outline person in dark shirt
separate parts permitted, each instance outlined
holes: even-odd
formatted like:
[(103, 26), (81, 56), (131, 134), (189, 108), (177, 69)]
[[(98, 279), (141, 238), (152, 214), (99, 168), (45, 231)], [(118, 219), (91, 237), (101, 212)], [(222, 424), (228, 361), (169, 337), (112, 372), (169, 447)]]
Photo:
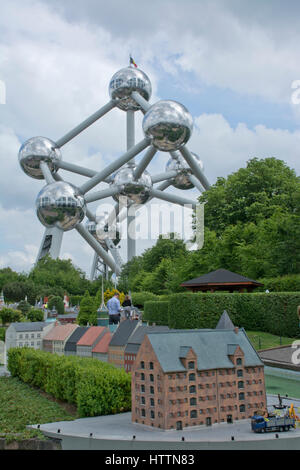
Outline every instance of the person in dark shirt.
[(122, 307), (124, 307), (125, 314), (127, 319), (130, 318), (131, 309), (132, 303), (129, 295), (126, 295), (124, 300), (122, 304)]

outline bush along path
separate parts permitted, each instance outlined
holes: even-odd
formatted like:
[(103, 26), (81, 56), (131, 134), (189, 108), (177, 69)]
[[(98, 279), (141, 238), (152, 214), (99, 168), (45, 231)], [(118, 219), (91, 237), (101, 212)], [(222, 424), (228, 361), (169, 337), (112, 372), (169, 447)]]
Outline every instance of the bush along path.
[(118, 369), (113, 365), (98, 361), (92, 358), (85, 358), (73, 356), (60, 356), (27, 347), (23, 348), (11, 348), (8, 352), (8, 368), (12, 376), (30, 385), (37, 387), (58, 399), (76, 406), (79, 417), (95, 416), (125, 412), (131, 410), (131, 376), (122, 369)]

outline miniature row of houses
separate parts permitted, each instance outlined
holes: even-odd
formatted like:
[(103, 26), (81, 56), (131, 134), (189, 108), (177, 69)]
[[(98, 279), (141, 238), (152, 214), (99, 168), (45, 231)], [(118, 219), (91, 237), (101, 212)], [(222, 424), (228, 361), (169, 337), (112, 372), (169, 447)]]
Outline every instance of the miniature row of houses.
[(135, 360), (136, 355), (144, 337), (147, 332), (164, 331), (170, 330), (165, 326), (149, 326), (143, 325), (140, 321), (127, 319), (121, 322), (115, 331), (110, 331), (109, 328), (102, 326), (94, 326), (84, 327), (71, 323), (60, 324), (52, 322), (26, 322), (12, 323), (7, 330), (6, 335), (6, 349), (13, 347), (21, 347), (25, 346), (34, 348), (61, 355), (75, 355), (85, 357), (92, 357), (113, 364), (119, 368), (123, 368), (129, 373)]
[(107, 362), (108, 358), (108, 347), (112, 334), (108, 328), (102, 327), (83, 327), (73, 323), (59, 324), (44, 322), (21, 322), (19, 323), (12, 323), (8, 328), (6, 332), (6, 350), (12, 347), (30, 347), (61, 355), (75, 355), (89, 357), (93, 357)]

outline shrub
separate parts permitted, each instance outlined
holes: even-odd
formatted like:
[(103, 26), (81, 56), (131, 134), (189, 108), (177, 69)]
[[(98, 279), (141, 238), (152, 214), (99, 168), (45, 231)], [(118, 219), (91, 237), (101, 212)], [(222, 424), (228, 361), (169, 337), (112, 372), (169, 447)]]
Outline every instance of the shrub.
[(271, 292), (300, 292), (300, 274), (292, 274), (294, 275), (289, 275), (272, 278), (265, 278), (258, 281), (265, 285), (258, 290), (263, 292), (267, 289)]
[(157, 295), (150, 292), (144, 291), (140, 292), (138, 292), (132, 293), (131, 298), (132, 296), (132, 301), (133, 305), (138, 307), (140, 308), (144, 308), (144, 305), (146, 301), (151, 301), (160, 300), (160, 297)]
[(117, 368), (113, 365), (90, 358), (71, 356), (60, 356), (43, 351), (25, 347), (23, 348), (12, 348), (8, 350), (8, 368), (12, 375), (29, 384), (40, 388), (56, 398), (75, 404), (81, 417), (117, 413), (131, 410), (131, 376), (123, 370)]
[(43, 321), (44, 319), (44, 313), (43, 311), (39, 309), (32, 308), (28, 311), (27, 315), (27, 319), (31, 322), (36, 322)]
[(14, 322), (18, 322), (22, 320), (22, 312), (19, 310), (17, 310), (10, 308), (5, 307), (0, 310), (0, 317), (3, 325), (4, 324)]
[(168, 325), (169, 321), (169, 315), (168, 317), (169, 307), (169, 302), (165, 301), (146, 301), (144, 307), (143, 319), (151, 324), (154, 323), (158, 325)]

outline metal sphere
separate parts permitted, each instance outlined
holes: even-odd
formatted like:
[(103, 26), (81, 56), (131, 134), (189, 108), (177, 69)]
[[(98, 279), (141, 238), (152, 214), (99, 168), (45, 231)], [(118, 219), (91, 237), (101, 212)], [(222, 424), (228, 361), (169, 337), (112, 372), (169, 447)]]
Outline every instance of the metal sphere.
[(152, 186), (152, 182), (150, 174), (145, 170), (140, 177), (135, 181), (134, 176), (135, 166), (127, 166), (120, 169), (115, 176), (114, 180), (111, 184), (115, 187), (116, 185), (119, 189), (119, 193), (112, 197), (118, 202), (120, 196), (126, 196), (129, 200), (129, 204), (144, 204), (148, 200), (150, 195), (149, 193)]
[(74, 228), (77, 224), (81, 222), (85, 216), (86, 208), (84, 198), (79, 192), (78, 188), (71, 184), (63, 181), (59, 181), (46, 185), (39, 193), (36, 200), (36, 209), (37, 215), (40, 221), (44, 226), (49, 227), (56, 226), (64, 231), (68, 231)]
[(193, 120), (191, 115), (183, 105), (175, 101), (169, 100), (161, 100), (150, 107), (144, 116), (142, 125), (145, 135), (152, 139), (152, 143), (158, 150), (165, 151), (172, 151), (177, 150), (187, 143), (192, 133), (193, 127)]
[(28, 175), (34, 178), (39, 179), (44, 179), (43, 173), (40, 168), (40, 162), (43, 161), (47, 163), (52, 173), (56, 173), (57, 169), (55, 163), (62, 159), (60, 150), (57, 146), (56, 143), (49, 139), (44, 137), (33, 137), (26, 141), (21, 147), (19, 151), (19, 162), (24, 172)]
[[(172, 180), (172, 184), (175, 188), (179, 189), (184, 190), (192, 189), (194, 186), (189, 179), (189, 175), (193, 173), (189, 166), (185, 160), (182, 156), (178, 156), (178, 159), (170, 158), (166, 165), (166, 172), (171, 171), (177, 171), (177, 176)], [(197, 162), (197, 163), (202, 171), (204, 167), (203, 163), (198, 155), (193, 152), (191, 154)]]
[(132, 91), (138, 92), (145, 100), (149, 101), (152, 91), (151, 83), (147, 75), (141, 70), (129, 66), (120, 70), (113, 75), (109, 85), (109, 92), (111, 99), (117, 100), (117, 106), (124, 111), (133, 110), (135, 111), (140, 109), (140, 107), (131, 96)]
[(104, 219), (97, 222), (92, 221), (87, 222), (86, 227), (87, 229), (101, 245), (107, 251), (106, 239), (108, 238), (112, 240), (115, 245), (118, 245), (121, 239), (121, 237), (119, 228), (119, 224), (113, 224), (112, 226), (108, 227), (107, 223)]

